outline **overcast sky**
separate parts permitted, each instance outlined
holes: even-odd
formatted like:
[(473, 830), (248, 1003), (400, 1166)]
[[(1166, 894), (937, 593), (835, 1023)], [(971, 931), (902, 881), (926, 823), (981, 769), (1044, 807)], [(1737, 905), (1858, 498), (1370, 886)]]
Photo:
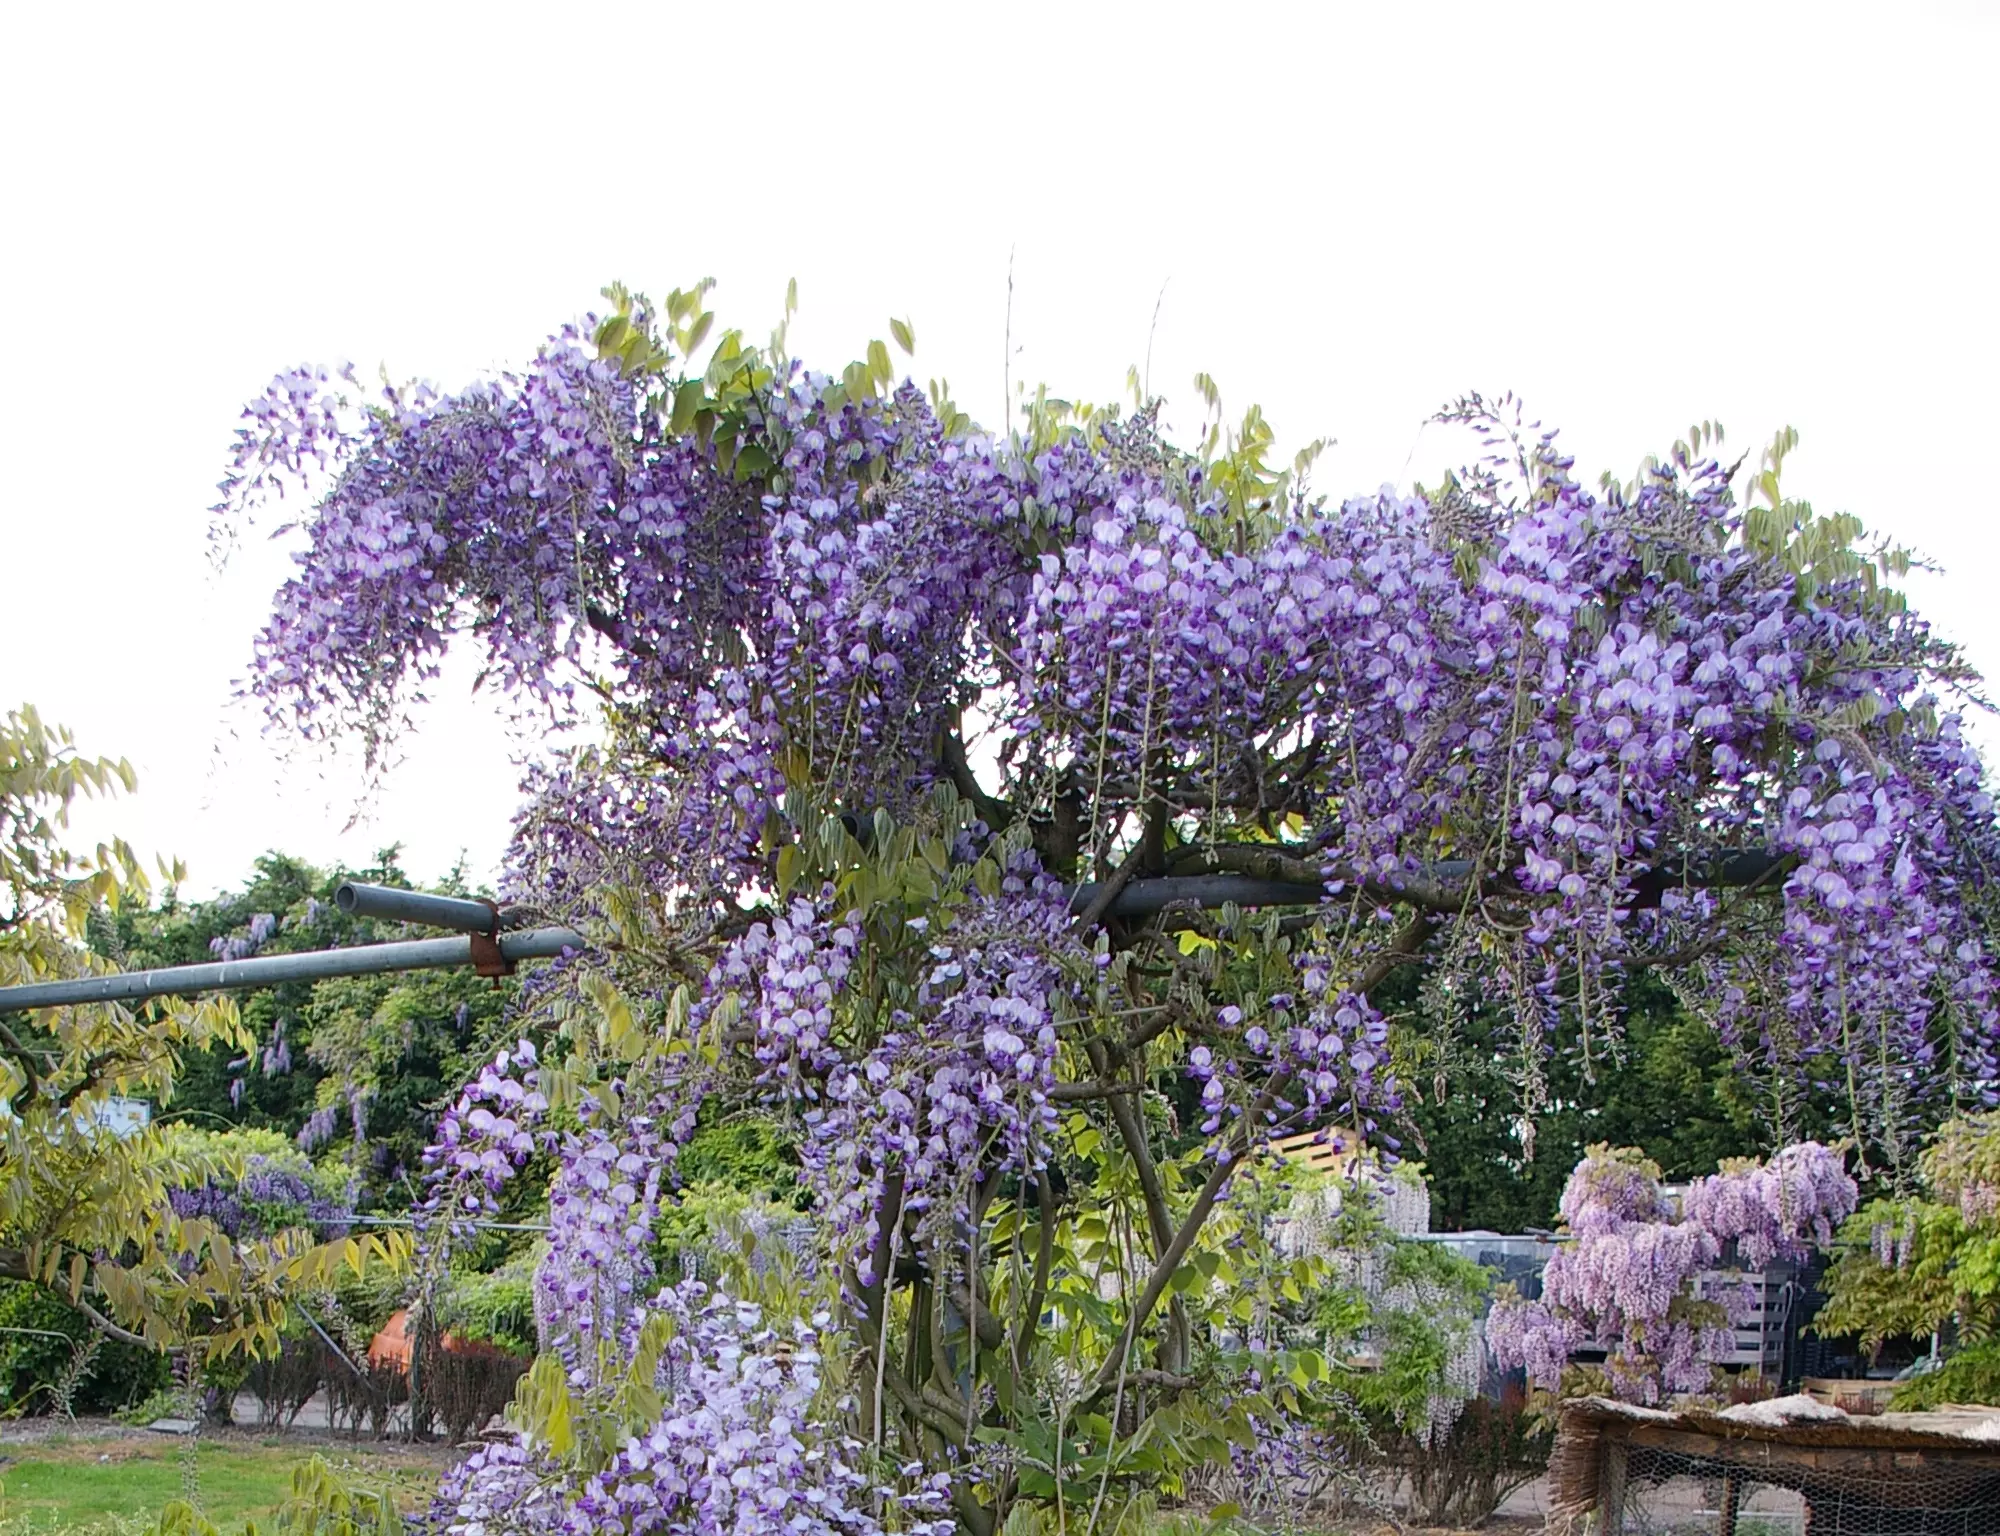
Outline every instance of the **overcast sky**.
[(239, 408), (281, 365), (344, 359), (450, 387), (518, 361), (615, 278), (651, 292), (714, 275), (721, 319), (762, 335), (799, 279), (798, 355), (836, 369), (898, 314), (916, 321), (918, 377), (943, 376), (980, 420), (1001, 418), (1011, 252), (1013, 374), (1086, 399), (1112, 396), (1146, 352), (1173, 422), (1198, 418), (1191, 375), (1214, 374), (1231, 409), (1260, 401), (1287, 443), (1334, 436), (1317, 484), (1342, 495), (1432, 474), (1468, 447), (1424, 418), (1462, 390), (1518, 391), (1588, 469), (1630, 470), (1702, 417), (1722, 420), (1732, 449), (1754, 451), (1787, 421), (1804, 433), (1793, 490), (1905, 539), (1946, 569), (1918, 586), (1921, 605), (1987, 669), (2000, 669), (1995, 470), (2000, 4), (1234, 5), (453, 6), (10, 6), (0, 24), (0, 293), (7, 353), (0, 375), (0, 704), (26, 699), (140, 770), (140, 796), (84, 823), (187, 860), (195, 895), (235, 884), (264, 849), (354, 861), (398, 841), (414, 874), (497, 864), (516, 797), (513, 738), (460, 672), (357, 827), (354, 762), (286, 759), (231, 696), (284, 556), (259, 544), (217, 576), (207, 561), (205, 518)]

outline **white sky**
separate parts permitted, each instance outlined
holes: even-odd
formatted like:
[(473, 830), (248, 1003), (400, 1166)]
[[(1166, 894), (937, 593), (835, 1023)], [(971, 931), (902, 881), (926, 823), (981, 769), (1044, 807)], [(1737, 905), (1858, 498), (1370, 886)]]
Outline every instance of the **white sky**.
[(24, 698), (140, 769), (141, 795), (83, 823), (187, 860), (194, 895), (236, 883), (263, 849), (354, 860), (398, 840), (414, 873), (497, 863), (515, 800), (514, 744), (459, 675), (363, 825), (347, 833), (355, 765), (284, 762), (229, 696), (283, 561), (267, 544), (212, 575), (204, 519), (240, 405), (284, 364), (342, 359), (452, 386), (523, 358), (614, 277), (653, 293), (712, 274), (721, 319), (762, 335), (799, 278), (798, 355), (838, 368), (897, 313), (917, 323), (917, 376), (942, 375), (983, 422), (1000, 418), (1008, 253), (1014, 251), (1014, 375), (1089, 399), (1118, 393), (1164, 287), (1151, 376), (1191, 427), (1195, 370), (1214, 374), (1232, 411), (1259, 400), (1287, 443), (1334, 435), (1316, 483), (1343, 495), (1433, 472), (1470, 449), (1422, 420), (1463, 389), (1520, 392), (1589, 470), (1631, 468), (1706, 416), (1753, 454), (1786, 421), (1805, 433), (1790, 483), (1824, 510), (1851, 509), (1944, 564), (1919, 600), (1980, 665), (2000, 670), (1995, 568), (2000, 4), (1246, 5), (441, 6), (9, 6), (0, 25), (0, 600), (0, 706)]

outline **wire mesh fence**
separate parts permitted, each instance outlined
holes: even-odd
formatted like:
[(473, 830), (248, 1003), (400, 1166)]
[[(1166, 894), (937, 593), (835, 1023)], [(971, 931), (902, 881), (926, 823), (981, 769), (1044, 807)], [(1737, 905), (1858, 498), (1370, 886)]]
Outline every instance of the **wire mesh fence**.
[(1724, 1445), (1718, 1455), (1637, 1445), (1615, 1452), (1600, 1490), (1598, 1528), (1603, 1536), (2000, 1536), (2000, 1463), (1918, 1453), (1777, 1459), (1761, 1467), (1747, 1467)]

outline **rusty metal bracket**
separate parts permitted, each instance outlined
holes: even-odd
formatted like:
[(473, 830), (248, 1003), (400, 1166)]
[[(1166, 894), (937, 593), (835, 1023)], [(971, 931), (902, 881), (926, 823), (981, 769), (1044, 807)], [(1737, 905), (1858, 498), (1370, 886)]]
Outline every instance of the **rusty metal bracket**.
[(485, 933), (474, 932), (469, 935), (473, 966), (477, 976), (496, 978), (513, 974), (516, 967), (502, 952), (498, 939), (500, 924), (500, 914), (498, 906), (490, 900), (480, 900), (492, 915), (491, 925)]

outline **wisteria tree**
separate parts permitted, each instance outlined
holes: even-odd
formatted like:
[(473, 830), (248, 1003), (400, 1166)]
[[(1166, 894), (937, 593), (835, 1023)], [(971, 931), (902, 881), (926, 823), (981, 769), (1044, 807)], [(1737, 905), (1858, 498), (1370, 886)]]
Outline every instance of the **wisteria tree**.
[[(1715, 1364), (1735, 1349), (1734, 1328), (1754, 1316), (1756, 1299), (1746, 1277), (1759, 1276), (1776, 1261), (1799, 1262), (1832, 1245), (1840, 1225), (1855, 1211), (1858, 1190), (1838, 1154), (1814, 1141), (1786, 1146), (1766, 1162), (1737, 1164), (1692, 1182), (1679, 1210), (1662, 1189), (1658, 1167), (1633, 1150), (1596, 1147), (1575, 1168), (1563, 1191), (1559, 1210), (1568, 1239), (1549, 1259), (1538, 1300), (1503, 1295), (1487, 1320), (1487, 1340), (1502, 1369), (1522, 1368), (1533, 1384), (1550, 1391), (1569, 1386), (1597, 1389), (1650, 1404), (1710, 1387)], [(1602, 1355), (1603, 1365), (1566, 1382), (1574, 1355)]]
[[(525, 713), (599, 730), (536, 769), (514, 843), (514, 895), (580, 926), (593, 946), (528, 989), (567, 1043), (555, 1056), (510, 1051), (472, 1087), (434, 1157), (439, 1219), (476, 1212), (536, 1146), (560, 1146), (543, 1308), (550, 1358), (510, 1477), (467, 1475), (465, 1521), (761, 1529), (799, 1515), (849, 1531), (927, 1515), (889, 1490), (942, 1487), (966, 1530), (987, 1536), (1021, 1499), (1109, 1515), (1285, 1411), (1313, 1362), (1248, 1375), (1212, 1347), (1248, 1242), (1229, 1197), (1277, 1133), (1338, 1129), (1394, 1150), (1397, 1056), (1448, 1067), (1454, 1009), (1506, 1006), (1528, 1145), (1551, 1052), (1616, 1062), (1621, 977), (1663, 970), (1766, 1081), (1775, 1146), (1816, 1084), (1839, 1093), (1866, 1169), (1898, 1167), (1929, 1118), (1990, 1094), (1996, 1021), (1988, 938), (1993, 811), (1948, 696), (1967, 671), (1886, 586), (1902, 557), (1781, 496), (1782, 438), (1748, 479), (1710, 459), (1704, 430), (1629, 484), (1588, 488), (1510, 402), (1453, 405), (1478, 461), (1432, 493), (1324, 501), (1306, 485), (1311, 454), (1279, 471), (1260, 415), (1176, 448), (1143, 397), (1129, 413), (1035, 398), (1016, 432), (981, 432), (936, 387), (899, 384), (886, 344), (834, 377), (712, 328), (702, 286), (655, 309), (617, 289), (608, 316), (556, 333), (525, 368), (451, 394), (397, 387), (368, 399), (351, 373), (288, 372), (248, 409), (216, 522), (225, 543), (280, 494), (301, 497), (299, 564), (257, 646), (251, 685), (280, 729), (357, 740), (374, 762), (459, 642)], [(792, 1118), (820, 1231), (826, 1373), (801, 1425), (781, 1368), (797, 1320), (655, 1290), (644, 1239), (699, 1105), (751, 1099)], [(730, 1468), (777, 1421), (771, 1457), (805, 1456), (819, 1502), (764, 1511)], [(1373, 998), (1386, 977), (1421, 961), (1433, 1001), (1421, 1030), (1395, 1032)], [(1170, 1126), (1158, 1088), (1191, 1074), (1200, 1084), (1197, 1125)], [(695, 1375), (717, 1407), (694, 1417), (669, 1388)]]

